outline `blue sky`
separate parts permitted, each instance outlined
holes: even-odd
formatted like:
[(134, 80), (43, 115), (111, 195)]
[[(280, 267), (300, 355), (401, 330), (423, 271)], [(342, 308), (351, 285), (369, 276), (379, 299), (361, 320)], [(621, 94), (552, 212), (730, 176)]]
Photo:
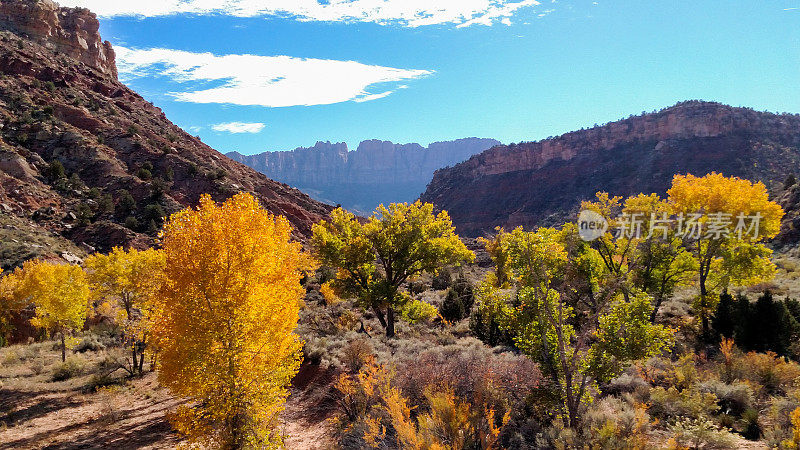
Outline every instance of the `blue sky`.
[(236, 150), (247, 154), (313, 145), (317, 140), (344, 141), (353, 149), (360, 140), (375, 138), (424, 144), (470, 136), (492, 137), (507, 143), (538, 139), (668, 106), (684, 99), (704, 99), (763, 110), (800, 113), (800, 0), (724, 1), (667, 1), (491, 0), (251, 0), (63, 0), (62, 6), (87, 6), (101, 17), (101, 35), (116, 47), (123, 81), (165, 111), (167, 117), (221, 152)]

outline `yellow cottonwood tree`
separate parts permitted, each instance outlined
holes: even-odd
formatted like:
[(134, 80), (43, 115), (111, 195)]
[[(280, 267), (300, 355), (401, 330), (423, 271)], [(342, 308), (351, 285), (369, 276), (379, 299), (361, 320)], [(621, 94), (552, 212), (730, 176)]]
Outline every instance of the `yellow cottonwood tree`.
[(188, 406), (180, 408), (172, 420), (178, 431), (186, 436), (190, 442), (225, 449), (276, 447), (280, 445), (280, 437), (275, 430), (277, 415), (283, 408), (289, 382), (299, 369), (302, 343), (294, 332), (304, 291), (300, 281), (305, 272), (314, 269), (313, 262), (299, 244), (290, 241), (291, 227), (287, 219), (274, 216), (261, 208), (253, 196), (241, 192), (218, 206), (208, 195), (203, 196), (197, 209), (187, 209), (170, 216), (163, 229), (163, 250), (166, 261), (163, 283), (156, 297), (156, 311), (151, 332), (160, 354), (159, 380), (176, 395), (189, 400)]
[(668, 192), (668, 203), (673, 213), (679, 216), (688, 251), (694, 259), (697, 266), (699, 294), (695, 306), (701, 322), (703, 337), (709, 339), (709, 317), (716, 305), (720, 291), (730, 285), (751, 285), (771, 278), (775, 268), (768, 256), (773, 252), (761, 242), (775, 236), (779, 231), (784, 212), (778, 204), (769, 200), (765, 184), (711, 172), (703, 177), (676, 175)]
[(13, 327), (11, 323), (14, 314), (25, 308), (26, 304), (17, 293), (17, 287), (19, 283), (19, 277), (12, 272), (10, 273), (0, 274), (0, 346), (5, 345), (9, 338)]
[(62, 362), (66, 360), (66, 339), (69, 334), (82, 328), (86, 318), (88, 308), (89, 290), (85, 273), (81, 267), (72, 265), (51, 263), (38, 260), (30, 260), (9, 276), (15, 277), (15, 296), (19, 302), (35, 304), (35, 317), (30, 321), (33, 325), (45, 329), (48, 333), (59, 334), (61, 342)]
[(132, 360), (130, 368), (126, 368), (131, 374), (143, 372), (144, 352), (147, 342), (147, 331), (142, 322), (150, 313), (149, 301), (160, 286), (165, 263), (163, 252), (153, 249), (141, 251), (134, 249), (126, 250), (116, 246), (109, 254), (93, 254), (85, 260), (84, 265), (87, 270), (91, 290), (96, 299), (108, 302), (117, 313), (116, 321), (122, 326), (126, 343), (131, 348)]

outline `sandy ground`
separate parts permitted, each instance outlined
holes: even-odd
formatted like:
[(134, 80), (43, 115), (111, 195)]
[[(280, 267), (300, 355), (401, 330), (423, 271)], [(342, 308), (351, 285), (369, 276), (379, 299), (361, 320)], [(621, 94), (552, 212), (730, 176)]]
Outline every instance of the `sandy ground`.
[[(151, 449), (174, 448), (180, 441), (165, 417), (166, 413), (175, 410), (180, 402), (171, 397), (166, 390), (158, 386), (156, 374), (152, 373), (95, 391), (87, 388), (91, 380), (91, 367), (102, 355), (89, 352), (79, 357), (87, 363), (84, 374), (65, 381), (51, 381), (53, 368), (60, 362), (60, 356), (50, 342), (0, 349), (0, 449), (86, 449), (103, 448), (126, 449)], [(331, 449), (334, 445), (327, 416), (312, 405), (319, 399), (301, 389), (293, 388), (281, 421), (282, 431), (287, 435), (286, 448), (301, 450)]]

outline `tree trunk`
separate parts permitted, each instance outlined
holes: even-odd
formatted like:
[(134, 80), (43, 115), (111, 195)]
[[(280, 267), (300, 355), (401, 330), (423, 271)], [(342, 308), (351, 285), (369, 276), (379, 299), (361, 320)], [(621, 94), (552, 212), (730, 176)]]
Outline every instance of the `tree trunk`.
[(386, 329), (387, 325), (385, 317), (383, 313), (378, 307), (374, 306), (373, 305), (373, 310), (375, 313), (381, 325)]
[(659, 311), (661, 305), (663, 301), (663, 297), (664, 296), (660, 295), (655, 299), (655, 304), (651, 313), (650, 318), (650, 322), (655, 325), (657, 315)]
[(144, 349), (142, 347), (140, 357), (138, 370), (140, 374), (143, 374), (143, 363), (145, 358)]
[(138, 364), (137, 354), (135, 342), (132, 347), (132, 357), (133, 359), (131, 369), (131, 376), (135, 375)]
[(394, 315), (394, 309), (390, 305), (387, 309), (386, 332), (386, 336), (391, 338), (395, 336), (395, 332), (394, 323), (395, 322)]
[(61, 350), (62, 362), (65, 362), (66, 356), (66, 348), (65, 337), (65, 333), (61, 332)]
[(708, 343), (710, 339), (709, 338), (710, 333), (709, 326), (709, 321), (707, 307), (707, 292), (705, 284), (706, 280), (706, 275), (701, 272), (699, 281), (700, 287), (700, 312), (702, 328), (702, 338), (705, 343)]

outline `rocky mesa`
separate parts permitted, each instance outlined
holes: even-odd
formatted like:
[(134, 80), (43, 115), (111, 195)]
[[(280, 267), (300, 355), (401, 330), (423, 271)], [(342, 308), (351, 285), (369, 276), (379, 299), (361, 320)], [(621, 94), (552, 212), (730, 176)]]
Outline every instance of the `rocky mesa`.
[(575, 131), (547, 140), (494, 147), (453, 167), (437, 171), (422, 198), (449, 212), (460, 233), (474, 236), (491, 232), (495, 226), (513, 227), (557, 224), (567, 219), (570, 213), (575, 212), (581, 200), (588, 199), (601, 190), (620, 195), (650, 192), (664, 193), (675, 173), (689, 173), (702, 175), (712, 171), (762, 181), (770, 186), (797, 171), (800, 160), (800, 115), (762, 112), (710, 102), (686, 101), (660, 111), (629, 118), (586, 130)]

